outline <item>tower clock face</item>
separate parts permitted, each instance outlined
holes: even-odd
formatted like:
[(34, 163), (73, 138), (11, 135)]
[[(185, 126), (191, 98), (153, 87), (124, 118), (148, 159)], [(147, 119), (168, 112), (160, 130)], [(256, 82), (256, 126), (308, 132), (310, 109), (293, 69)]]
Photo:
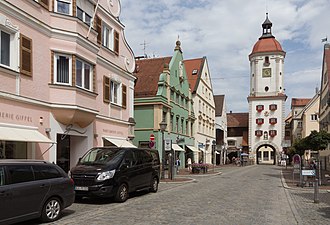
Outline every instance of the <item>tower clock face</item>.
[(263, 68), (262, 75), (264, 77), (271, 77), (271, 68)]

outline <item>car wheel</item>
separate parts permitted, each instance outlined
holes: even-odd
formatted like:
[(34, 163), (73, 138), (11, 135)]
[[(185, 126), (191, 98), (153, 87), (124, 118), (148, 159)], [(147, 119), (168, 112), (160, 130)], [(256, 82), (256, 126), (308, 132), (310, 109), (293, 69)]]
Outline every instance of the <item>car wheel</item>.
[(127, 200), (128, 196), (128, 186), (124, 183), (120, 185), (115, 196), (115, 201), (120, 202), (125, 202)]
[(158, 179), (155, 177), (154, 177), (151, 184), (150, 191), (156, 193), (158, 190)]
[(60, 200), (57, 198), (53, 197), (49, 199), (45, 202), (45, 203), (42, 210), (41, 220), (44, 222), (51, 222), (56, 220), (60, 217), (62, 208)]

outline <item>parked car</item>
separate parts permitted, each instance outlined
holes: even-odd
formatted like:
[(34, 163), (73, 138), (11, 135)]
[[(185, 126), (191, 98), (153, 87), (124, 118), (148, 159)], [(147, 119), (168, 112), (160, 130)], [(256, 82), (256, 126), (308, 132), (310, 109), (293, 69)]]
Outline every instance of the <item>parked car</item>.
[(74, 202), (75, 196), (73, 180), (69, 178), (67, 174), (58, 166), (49, 162), (32, 160), (13, 160), (7, 159), (5, 160), (0, 160), (0, 224), (8, 224), (15, 223), (30, 219), (39, 218), (44, 222), (51, 222), (60, 218), (62, 210), (70, 205)]
[(114, 197), (116, 201), (121, 202), (126, 201), (130, 193), (138, 190), (147, 189), (153, 192), (157, 192), (158, 188), (160, 171), (160, 163), (158, 150), (131, 148), (105, 147), (97, 147), (89, 150), (79, 161), (76, 167), (72, 168), (69, 173), (75, 183), (76, 198), (81, 198), (85, 196), (110, 197)]

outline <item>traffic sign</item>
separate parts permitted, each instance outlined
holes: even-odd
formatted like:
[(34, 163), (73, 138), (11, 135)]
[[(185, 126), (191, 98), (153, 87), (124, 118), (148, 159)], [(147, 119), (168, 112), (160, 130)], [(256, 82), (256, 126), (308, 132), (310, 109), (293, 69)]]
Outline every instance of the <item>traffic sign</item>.
[(155, 138), (154, 134), (150, 134), (150, 141), (154, 141), (155, 139)]

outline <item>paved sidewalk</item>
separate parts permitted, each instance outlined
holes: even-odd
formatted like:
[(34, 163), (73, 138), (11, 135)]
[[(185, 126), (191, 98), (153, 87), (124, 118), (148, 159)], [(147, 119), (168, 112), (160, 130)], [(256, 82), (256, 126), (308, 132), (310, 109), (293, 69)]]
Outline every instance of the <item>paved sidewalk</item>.
[(296, 212), (296, 217), (298, 224), (307, 225), (311, 225), (330, 224), (330, 186), (326, 185), (320, 186), (318, 200), (319, 198), (319, 203), (314, 203), (314, 187), (298, 187), (297, 184), (298, 183), (297, 179), (293, 180), (292, 171), (292, 167), (287, 169), (283, 168), (281, 171), (282, 177), (282, 182), (288, 194), (289, 203), (291, 199), (293, 211)]

